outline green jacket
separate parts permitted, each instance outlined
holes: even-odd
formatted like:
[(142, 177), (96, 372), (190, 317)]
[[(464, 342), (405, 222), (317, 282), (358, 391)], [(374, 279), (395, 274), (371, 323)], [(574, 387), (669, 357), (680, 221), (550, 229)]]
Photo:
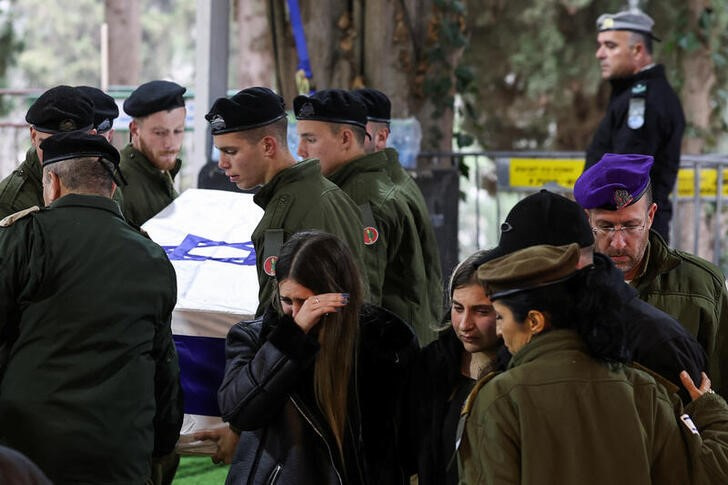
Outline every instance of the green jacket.
[(388, 159), (386, 170), (390, 178), (399, 189), (397, 194), (407, 205), (414, 219), (422, 253), (427, 281), (427, 294), (429, 306), (429, 323), (435, 327), (441, 320), (444, 306), (443, 300), (444, 290), (443, 286), (441, 264), (438, 245), (428, 208), (421, 190), (415, 181), (399, 163), (398, 152), (392, 148), (385, 148), (385, 152)]
[(56, 483), (99, 483), (114, 484), (143, 483), (150, 475), (150, 458), (172, 451), (183, 420), (178, 361), (169, 324), (176, 299), (175, 272), (163, 249), (127, 225), (114, 201), (100, 196), (70, 194), (0, 230), (0, 430), (0, 442), (26, 454)]
[[(505, 484), (614, 485), (728, 483), (728, 406), (718, 394), (706, 394), (683, 409), (679, 400), (644, 371), (622, 366), (608, 366), (589, 357), (581, 339), (571, 330), (554, 330), (536, 337), (514, 356), (508, 370), (498, 375), (469, 397), (475, 399), (468, 415), (459, 450), (461, 484), (486, 485)], [(693, 434), (680, 417), (686, 411), (701, 434)]]
[(630, 283), (638, 290), (640, 298), (670, 315), (682, 324), (698, 341), (706, 351), (709, 365), (708, 374), (715, 390), (724, 394), (728, 392), (728, 299), (724, 274), (716, 266), (703, 259), (682, 251), (668, 247), (664, 240), (655, 232), (651, 230), (646, 255), (647, 262), (641, 274)]
[(170, 204), (178, 195), (174, 185), (174, 178), (181, 168), (181, 160), (178, 159), (172, 170), (162, 172), (155, 168), (147, 158), (130, 144), (120, 151), (121, 156), (120, 169), (128, 184), (123, 187), (123, 203), (122, 210), (125, 217), (132, 226), (139, 227)]
[[(311, 159), (299, 162), (283, 170), (276, 175), (255, 194), (254, 201), (265, 211), (261, 220), (252, 234), (252, 239), (256, 253), (256, 265), (259, 281), (259, 303), (257, 315), (261, 315), (270, 302), (275, 289), (274, 262), (278, 255), (282, 244), (293, 234), (304, 230), (317, 229), (336, 235), (348, 244), (359, 267), (363, 268), (363, 247), (362, 226), (358, 208), (350, 198), (334, 184), (321, 176), (319, 160)], [(363, 284), (366, 285), (366, 275), (363, 273)]]
[(415, 219), (407, 205), (398, 193), (400, 189), (393, 183), (387, 174), (388, 156), (381, 151), (363, 156), (348, 163), (328, 177), (353, 199), (362, 211), (362, 221), (365, 227), (365, 263), (367, 268), (372, 302), (393, 312), (413, 327), (421, 344), (430, 343), (436, 336), (430, 325), (430, 304), (428, 296), (428, 281)]
[(44, 207), (44, 203), (42, 185), (42, 169), (35, 148), (30, 148), (26, 153), (25, 161), (7, 177), (0, 182), (0, 219), (19, 211), (35, 206)]

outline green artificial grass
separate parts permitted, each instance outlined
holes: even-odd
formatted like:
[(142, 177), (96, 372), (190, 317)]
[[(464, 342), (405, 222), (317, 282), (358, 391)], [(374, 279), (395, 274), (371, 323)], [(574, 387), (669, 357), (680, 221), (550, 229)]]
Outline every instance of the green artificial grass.
[(177, 472), (173, 481), (173, 485), (194, 485), (223, 484), (227, 475), (229, 466), (222, 466), (213, 464), (210, 457), (186, 456), (182, 456), (180, 462)]

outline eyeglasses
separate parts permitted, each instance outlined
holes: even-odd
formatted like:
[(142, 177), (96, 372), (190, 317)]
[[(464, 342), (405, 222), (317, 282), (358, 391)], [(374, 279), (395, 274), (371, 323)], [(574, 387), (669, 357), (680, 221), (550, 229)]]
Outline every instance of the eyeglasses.
[(617, 227), (618, 226), (610, 226), (606, 225), (592, 226), (592, 230), (595, 235), (599, 235), (604, 237), (611, 238), (618, 232), (622, 232), (623, 236), (635, 236), (641, 233), (646, 228), (646, 223), (639, 225), (629, 225)]

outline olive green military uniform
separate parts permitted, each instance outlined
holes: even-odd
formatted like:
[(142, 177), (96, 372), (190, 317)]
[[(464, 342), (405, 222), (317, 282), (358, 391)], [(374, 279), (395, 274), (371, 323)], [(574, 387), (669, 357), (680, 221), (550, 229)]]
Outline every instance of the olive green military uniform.
[(427, 292), (429, 307), (429, 323), (435, 325), (441, 320), (443, 311), (443, 298), (444, 290), (442, 280), (442, 272), (438, 246), (429, 212), (423, 194), (415, 181), (399, 163), (398, 152), (391, 147), (384, 150), (387, 156), (388, 161), (386, 170), (390, 178), (399, 189), (398, 193), (407, 205), (414, 218), (424, 262), (427, 281)]
[(154, 167), (150, 161), (130, 144), (120, 151), (121, 158), (120, 169), (128, 184), (123, 187), (123, 203), (122, 210), (125, 217), (132, 226), (139, 227), (170, 204), (178, 195), (174, 185), (174, 178), (181, 168), (181, 160), (177, 160), (173, 170), (163, 172)]
[(0, 219), (14, 213), (36, 205), (40, 207), (44, 206), (43, 192), (42, 187), (42, 169), (35, 148), (30, 148), (26, 153), (26, 157), (24, 162), (6, 178), (0, 182)]
[(728, 292), (726, 288), (725, 278), (721, 270), (709, 262), (686, 252), (671, 248), (667, 244), (657, 232), (650, 230), (649, 242), (644, 258), (646, 262), (642, 271), (630, 284), (637, 289), (640, 298), (675, 318), (690, 334), (694, 336), (705, 350), (708, 357), (708, 374), (711, 379), (713, 388), (724, 396), (728, 395)]
[[(25, 161), (10, 175), (0, 182), (0, 219), (17, 212), (34, 206), (43, 207), (44, 205), (42, 182), (42, 168), (35, 148), (30, 148), (26, 153)], [(123, 206), (123, 198), (120, 190), (115, 190), (113, 198), (120, 206)]]
[(372, 302), (392, 311), (413, 327), (422, 345), (434, 340), (435, 334), (429, 323), (431, 314), (428, 299), (428, 283), (415, 220), (407, 205), (398, 194), (399, 189), (387, 175), (388, 157), (384, 152), (376, 152), (351, 161), (327, 177), (353, 199), (362, 211), (362, 221), (365, 227), (365, 263), (367, 268)]
[(7, 350), (0, 385), (0, 442), (19, 450), (35, 461), (54, 483), (144, 483), (150, 476), (152, 455), (166, 455), (173, 450), (183, 420), (178, 361), (170, 329), (171, 314), (176, 301), (176, 282), (174, 270), (163, 249), (131, 228), (124, 220), (116, 203), (101, 196), (69, 194), (53, 202), (49, 207), (27, 215), (0, 230), (0, 350)]
[(536, 336), (512, 357), (508, 371), (494, 377), (490, 374), (477, 383), (466, 403), (460, 420), (467, 419), (459, 450), (460, 484), (496, 485), (505, 483), (579, 485), (650, 484), (709, 484), (728, 483), (728, 441), (728, 405), (716, 393), (707, 393), (683, 408), (677, 395), (669, 395), (655, 377), (637, 369), (598, 362), (588, 355), (583, 341), (572, 330), (553, 330)]
[[(256, 264), (259, 281), (259, 306), (256, 314), (261, 315), (271, 300), (275, 286), (274, 263), (279, 253), (280, 247), (292, 234), (305, 230), (316, 229), (336, 235), (348, 244), (359, 267), (363, 268), (363, 246), (362, 225), (357, 205), (340, 189), (321, 175), (318, 160), (310, 159), (295, 164), (281, 171), (259, 190), (253, 199), (265, 212), (261, 220), (251, 236), (256, 250)], [(362, 270), (363, 278), (367, 277)]]

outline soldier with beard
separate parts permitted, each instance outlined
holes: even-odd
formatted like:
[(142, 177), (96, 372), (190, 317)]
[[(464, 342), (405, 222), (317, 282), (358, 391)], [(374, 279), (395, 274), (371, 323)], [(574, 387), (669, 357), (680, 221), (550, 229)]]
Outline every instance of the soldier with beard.
[(650, 155), (619, 154), (605, 154), (600, 161), (585, 171), (575, 183), (574, 192), (575, 199), (586, 211), (594, 234), (596, 251), (608, 256), (623, 273), (625, 281), (636, 289), (640, 298), (673, 317), (694, 336), (706, 351), (708, 358), (708, 371), (717, 391), (724, 394), (728, 391), (728, 342), (726, 338), (728, 330), (728, 297), (724, 275), (720, 269), (702, 258), (670, 247), (652, 227), (657, 206), (653, 199), (649, 172), (655, 160)]
[(123, 104), (124, 111), (133, 118), (129, 125), (131, 141), (121, 152), (121, 168), (128, 182), (123, 191), (123, 212), (126, 219), (132, 226), (139, 227), (171, 203), (178, 195), (174, 185), (174, 178), (181, 168), (181, 161), (178, 157), (183, 141), (185, 126), (186, 110), (183, 95), (187, 89), (173, 82), (157, 80), (141, 84)]

